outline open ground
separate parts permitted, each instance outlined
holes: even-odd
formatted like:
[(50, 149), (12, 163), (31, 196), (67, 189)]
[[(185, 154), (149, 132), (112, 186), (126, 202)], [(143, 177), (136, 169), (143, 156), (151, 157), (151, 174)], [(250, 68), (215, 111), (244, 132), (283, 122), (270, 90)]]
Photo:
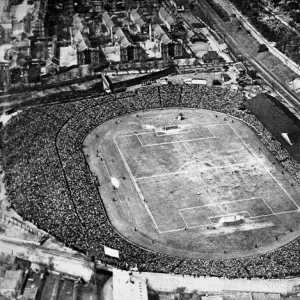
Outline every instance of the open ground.
[[(84, 140), (84, 149), (92, 172), (97, 176), (100, 183), (99, 190), (109, 218), (116, 230), (127, 239), (148, 249), (173, 255), (191, 258), (229, 258), (261, 253), (274, 249), (292, 240), (298, 235), (299, 223), (300, 187), (275, 161), (271, 154), (262, 144), (252, 129), (245, 123), (229, 116), (211, 111), (186, 109), (164, 109), (147, 111), (121, 117), (109, 121), (94, 129)], [(231, 226), (225, 226), (220, 222), (229, 216), (233, 220), (237, 216), (242, 218), (242, 224)], [(183, 113), (185, 120), (175, 120), (179, 112)]]

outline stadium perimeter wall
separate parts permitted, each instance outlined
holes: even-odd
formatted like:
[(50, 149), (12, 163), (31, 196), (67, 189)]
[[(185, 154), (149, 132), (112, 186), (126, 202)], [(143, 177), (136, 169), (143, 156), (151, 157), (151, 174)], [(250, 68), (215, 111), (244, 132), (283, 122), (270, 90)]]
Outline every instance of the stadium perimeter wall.
[(155, 273), (149, 273), (145, 272), (141, 273), (137, 272), (133, 272), (133, 275), (139, 278), (146, 279), (148, 285), (156, 291), (165, 292), (172, 292), (179, 287), (183, 287), (186, 288), (185, 292), (188, 293), (195, 291), (202, 292), (221, 293), (223, 291), (236, 291), (251, 292), (274, 293), (280, 293), (281, 295), (285, 295), (299, 291), (300, 278), (284, 279), (233, 279), (233, 280), (224, 278), (210, 277), (206, 277), (200, 276), (199, 278), (187, 275), (186, 276), (178, 275)]

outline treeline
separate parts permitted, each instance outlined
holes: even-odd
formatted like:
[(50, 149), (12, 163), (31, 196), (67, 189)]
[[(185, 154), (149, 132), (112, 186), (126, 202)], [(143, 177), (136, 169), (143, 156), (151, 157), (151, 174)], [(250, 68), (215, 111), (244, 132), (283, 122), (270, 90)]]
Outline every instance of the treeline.
[(300, 55), (299, 50), (300, 38), (300, 34), (296, 32), (284, 25), (278, 20), (266, 12), (262, 6), (261, 2), (254, 0), (230, 0), (242, 13), (243, 15), (247, 16), (254, 27), (268, 40), (276, 43), (276, 48), (285, 54), (291, 59), (298, 64), (300, 64)]
[(226, 11), (224, 10), (220, 4), (214, 2), (214, 0), (207, 0), (207, 1), (211, 7), (215, 10), (222, 19), (225, 22), (230, 21), (230, 17)]

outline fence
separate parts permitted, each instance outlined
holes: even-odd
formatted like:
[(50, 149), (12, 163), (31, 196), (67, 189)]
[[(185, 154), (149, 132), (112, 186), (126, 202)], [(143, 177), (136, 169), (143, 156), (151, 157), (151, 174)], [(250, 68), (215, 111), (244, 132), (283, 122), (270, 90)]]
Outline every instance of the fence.
[(40, 238), (45, 235), (43, 234), (45, 233), (41, 232), (35, 228), (32, 227), (26, 224), (20, 220), (17, 219), (17, 218), (5, 216), (4, 214), (0, 214), (0, 220), (1, 220), (8, 224), (11, 223), (21, 228), (34, 235), (38, 235)]
[(177, 287), (185, 287), (185, 292), (189, 293), (195, 291), (201, 292), (216, 293), (239, 291), (248, 292), (267, 293), (287, 295), (288, 294), (297, 291), (300, 283), (300, 278), (286, 279), (257, 279), (255, 278), (250, 280), (246, 279), (236, 279), (230, 280), (225, 278), (221, 278), (204, 276), (196, 277), (188, 275), (183, 276), (179, 275), (155, 273), (140, 272), (133, 272), (134, 276), (147, 280), (148, 286), (157, 291), (166, 292), (173, 292)]
[(269, 44), (268, 40), (261, 35), (250, 23), (236, 8), (232, 6), (232, 9), (235, 13), (237, 18), (243, 25), (246, 29), (250, 31), (253, 37), (261, 44), (266, 44), (268, 47), (269, 52), (279, 59), (281, 61), (288, 67), (298, 75), (300, 75), (300, 67), (294, 62), (284, 54), (278, 50), (278, 49), (273, 46), (269, 45)]

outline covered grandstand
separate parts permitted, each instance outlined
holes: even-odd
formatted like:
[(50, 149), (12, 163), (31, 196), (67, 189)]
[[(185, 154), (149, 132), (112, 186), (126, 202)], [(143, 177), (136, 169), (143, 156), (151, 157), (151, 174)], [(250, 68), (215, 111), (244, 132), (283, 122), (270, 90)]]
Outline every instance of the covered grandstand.
[(297, 161), (300, 162), (300, 138), (300, 120), (284, 105), (276, 98), (266, 93), (262, 93), (251, 99), (246, 102), (246, 106), (261, 122), (272, 134), (276, 140), (278, 140)]

